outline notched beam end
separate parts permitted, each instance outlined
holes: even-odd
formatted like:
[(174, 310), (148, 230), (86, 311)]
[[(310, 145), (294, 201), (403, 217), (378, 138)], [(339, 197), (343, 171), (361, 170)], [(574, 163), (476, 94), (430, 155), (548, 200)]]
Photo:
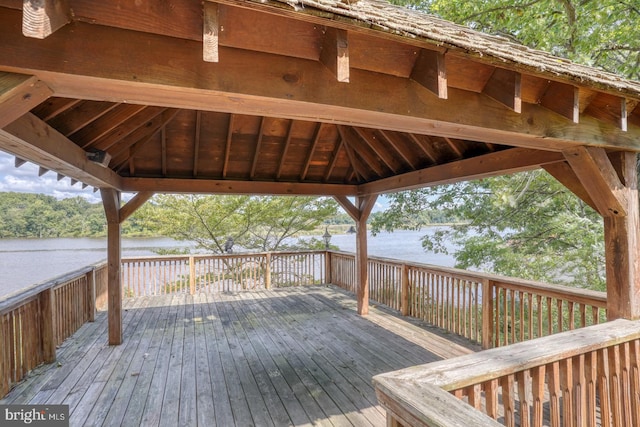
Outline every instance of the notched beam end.
[(326, 29), (322, 50), (320, 56), (320, 61), (335, 75), (338, 82), (348, 83), (350, 78), (349, 50), (348, 37), (348, 31), (334, 28), (328, 27)]
[(579, 123), (579, 117), (580, 113), (579, 104), (579, 89), (574, 86), (557, 82), (550, 82), (540, 101), (540, 105), (570, 120), (574, 123)]
[(521, 83), (521, 74), (510, 70), (496, 68), (484, 87), (483, 93), (501, 103), (517, 113), (522, 113)]
[(23, 0), (23, 11), (22, 32), (25, 37), (40, 39), (44, 39), (68, 23), (72, 21), (72, 13), (69, 5), (68, 0)]
[(441, 99), (448, 99), (447, 79), (447, 75), (445, 63), (445, 53), (422, 49), (417, 58), (411, 73), (411, 79), (427, 89), (433, 93)]
[(203, 7), (203, 60), (206, 62), (211, 62), (215, 63), (219, 62), (219, 42), (220, 24), (219, 19), (218, 4), (205, 1)]

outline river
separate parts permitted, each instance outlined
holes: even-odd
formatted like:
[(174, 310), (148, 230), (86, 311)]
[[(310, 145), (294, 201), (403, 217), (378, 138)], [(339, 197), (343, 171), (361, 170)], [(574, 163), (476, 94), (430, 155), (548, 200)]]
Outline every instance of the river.
[[(50, 239), (0, 239), (0, 297), (16, 292), (25, 287), (48, 280), (88, 265), (102, 261), (106, 258), (106, 239), (88, 238), (52, 238)], [(449, 255), (425, 253), (419, 240), (423, 235), (433, 233), (436, 229), (430, 228), (419, 231), (397, 231), (393, 233), (382, 233), (368, 237), (368, 245), (369, 255), (385, 257), (445, 266), (452, 266), (455, 260)], [(155, 250), (175, 248), (193, 248), (195, 244), (166, 238), (124, 238), (122, 242), (123, 256), (145, 256), (156, 255)], [(355, 234), (341, 234), (332, 236), (331, 243), (344, 251), (355, 252)]]

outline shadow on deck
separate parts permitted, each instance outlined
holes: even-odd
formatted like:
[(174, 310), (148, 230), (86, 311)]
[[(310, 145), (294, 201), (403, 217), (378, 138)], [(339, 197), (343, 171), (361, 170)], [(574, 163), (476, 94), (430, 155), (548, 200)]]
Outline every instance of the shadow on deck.
[(58, 362), (35, 370), (2, 400), (0, 404), (69, 404), (71, 425), (263, 426), (272, 425), (335, 425), (382, 426), (386, 424), (385, 412), (378, 404), (371, 381), (373, 375), (473, 352), (479, 348), (457, 337), (400, 316), (383, 307), (372, 307), (368, 317), (356, 315), (353, 295), (332, 286), (278, 289), (254, 292), (144, 297), (126, 300), (123, 320), (124, 344), (112, 347), (107, 345), (107, 318), (104, 312), (98, 315), (96, 322), (86, 324), (58, 349)]

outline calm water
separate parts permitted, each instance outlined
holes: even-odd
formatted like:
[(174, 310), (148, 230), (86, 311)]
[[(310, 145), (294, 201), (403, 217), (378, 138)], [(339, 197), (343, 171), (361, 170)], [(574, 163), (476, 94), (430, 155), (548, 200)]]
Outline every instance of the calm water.
[[(53, 239), (8, 239), (0, 240), (0, 298), (28, 286), (48, 280), (69, 272), (106, 259), (106, 239), (78, 238), (57, 238)], [(382, 233), (376, 236), (368, 236), (369, 255), (386, 257), (452, 267), (454, 261), (451, 256), (425, 253), (421, 246), (420, 239), (423, 235), (433, 233), (433, 228), (420, 231), (401, 231), (393, 233)], [(155, 255), (154, 249), (194, 247), (192, 243), (176, 241), (166, 238), (153, 238), (149, 239), (123, 239), (123, 256), (140, 256)], [(355, 252), (355, 235), (351, 234), (333, 235), (331, 243), (344, 251)]]

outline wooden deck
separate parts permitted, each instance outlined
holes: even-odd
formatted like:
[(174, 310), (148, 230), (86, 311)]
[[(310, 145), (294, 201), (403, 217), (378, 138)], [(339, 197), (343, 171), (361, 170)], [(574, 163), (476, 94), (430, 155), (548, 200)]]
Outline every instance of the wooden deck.
[(2, 400), (0, 404), (66, 404), (70, 405), (71, 425), (184, 426), (354, 425), (359, 426), (385, 426), (385, 414), (377, 402), (371, 380), (373, 375), (472, 352), (478, 349), (437, 330), (399, 317), (385, 308), (374, 307), (366, 318), (357, 316), (352, 295), (334, 287), (306, 287), (228, 294), (203, 294), (137, 298), (125, 301), (124, 342), (121, 346), (107, 346), (106, 313), (99, 313), (96, 322), (85, 325), (58, 349), (58, 363), (38, 368)]

